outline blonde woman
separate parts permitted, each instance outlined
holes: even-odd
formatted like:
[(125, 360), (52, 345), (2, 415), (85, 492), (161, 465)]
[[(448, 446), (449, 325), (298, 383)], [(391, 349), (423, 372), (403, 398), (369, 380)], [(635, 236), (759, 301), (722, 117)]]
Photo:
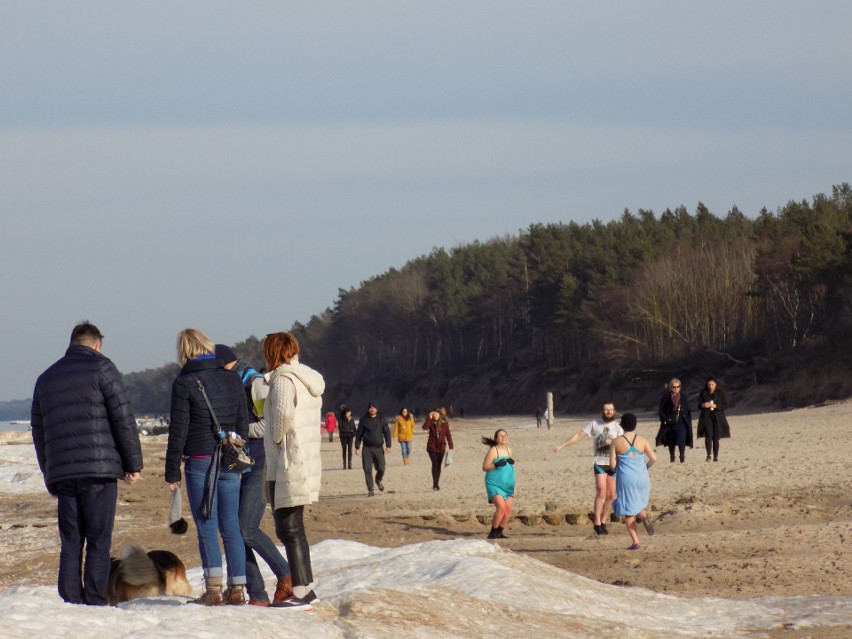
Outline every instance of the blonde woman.
[[(186, 328), (178, 336), (178, 358), (182, 368), (172, 385), (170, 421), (165, 466), (165, 479), (172, 492), (181, 485), (181, 461), (183, 461), (187, 495), (196, 527), (206, 592), (191, 602), (209, 606), (225, 604), (245, 604), (246, 564), (245, 545), (240, 531), (239, 512), (241, 477), (240, 472), (224, 470), (217, 465), (214, 455), (219, 441), (215, 432), (215, 423), (198, 383), (202, 385), (220, 424), (235, 431), (243, 440), (248, 438), (248, 416), (245, 392), (238, 376), (227, 370), (216, 356), (214, 343), (200, 329)], [(223, 563), (217, 533), (222, 535), (228, 567), (228, 590), (223, 594)]]

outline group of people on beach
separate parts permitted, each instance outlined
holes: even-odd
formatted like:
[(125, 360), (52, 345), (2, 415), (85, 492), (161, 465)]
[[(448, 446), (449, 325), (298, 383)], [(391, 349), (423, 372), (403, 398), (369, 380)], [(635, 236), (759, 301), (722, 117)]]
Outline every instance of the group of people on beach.
[[(234, 354), (229, 346), (214, 343), (202, 331), (188, 327), (178, 335), (177, 352), (181, 369), (172, 385), (169, 433), (165, 461), (165, 480), (172, 494), (184, 484), (196, 529), (205, 585), (202, 595), (188, 602), (207, 606), (247, 604), (296, 609), (309, 608), (316, 599), (310, 554), (304, 526), (304, 506), (319, 500), (321, 476), (319, 421), (325, 384), (322, 374), (299, 362), (299, 343), (290, 332), (270, 333), (262, 343), (268, 372), (264, 376)], [(57, 498), (60, 547), (58, 590), (64, 602), (106, 606), (118, 478), (135, 485), (143, 468), (139, 435), (120, 373), (101, 351), (103, 336), (97, 326), (85, 321), (74, 327), (66, 354), (38, 378), (33, 395), (31, 422), (36, 454), (48, 491)], [(244, 446), (254, 461), (246, 471), (231, 469), (221, 461), (226, 447)], [(272, 506), (276, 534), (285, 549), (286, 559), (259, 526), (268, 501)], [(270, 601), (255, 555), (265, 560), (276, 577), (275, 592)], [(224, 545), (228, 575), (224, 574), (219, 535)]]
[[(319, 500), (321, 476), (321, 435), (319, 427), (325, 383), (321, 373), (299, 362), (300, 344), (290, 332), (271, 333), (262, 341), (267, 373), (261, 374), (224, 344), (215, 344), (200, 329), (188, 328), (178, 334), (177, 353), (181, 368), (172, 385), (164, 480), (173, 494), (184, 484), (196, 529), (205, 586), (203, 594), (189, 602), (206, 606), (247, 604), (296, 609), (309, 608), (317, 599), (304, 521), (304, 506)], [(66, 354), (39, 376), (34, 389), (31, 419), (33, 441), (47, 490), (56, 498), (60, 548), (58, 591), (64, 602), (106, 606), (118, 478), (135, 485), (144, 466), (139, 435), (120, 373), (101, 351), (103, 336), (94, 324), (83, 322), (74, 327)], [(639, 549), (636, 522), (654, 534), (646, 511), (650, 492), (648, 470), (657, 459), (652, 445), (636, 432), (637, 416), (626, 412), (616, 424), (614, 403), (604, 402), (600, 417), (554, 448), (554, 453), (587, 437), (592, 439), (595, 483), (594, 532), (604, 536), (609, 510), (625, 518), (633, 549)], [(360, 457), (369, 497), (384, 490), (385, 457), (394, 438), (399, 442), (404, 466), (410, 464), (415, 422), (405, 406), (395, 418), (393, 432), (374, 401), (368, 403), (366, 413), (355, 423), (350, 407), (341, 406), (329, 435), (338, 430), (344, 468), (352, 469), (352, 453)], [(488, 539), (503, 539), (513, 508), (516, 463), (506, 429), (498, 429), (493, 436), (480, 438), (487, 449), (482, 465), (487, 500), (495, 507)], [(655, 444), (668, 446), (672, 463), (677, 448), (684, 463), (686, 446), (692, 446), (691, 415), (678, 379), (672, 379), (660, 404), (660, 427)], [(700, 394), (698, 436), (704, 436), (708, 459), (718, 461), (719, 439), (730, 436), (725, 397), (714, 378), (709, 378)], [(446, 410), (432, 409), (421, 427), (427, 431), (433, 490), (440, 491), (441, 470), (450, 463), (454, 445)], [(246, 448), (254, 462), (247, 470), (230, 470), (222, 461), (222, 455), (233, 445)], [(276, 531), (287, 558), (259, 526), (270, 502)], [(268, 597), (256, 556), (266, 561), (277, 579), (273, 598)], [(224, 575), (220, 535), (228, 564)]]
[[(636, 522), (642, 523), (650, 536), (655, 532), (646, 511), (650, 495), (650, 480), (648, 471), (656, 461), (655, 447), (662, 445), (668, 448), (671, 462), (675, 463), (675, 450), (681, 463), (685, 463), (685, 448), (693, 446), (692, 419), (688, 404), (682, 393), (682, 381), (674, 377), (667, 385), (667, 390), (660, 400), (658, 413), (660, 425), (653, 446), (646, 438), (636, 433), (637, 419), (634, 413), (625, 413), (617, 424), (615, 405), (607, 401), (602, 405), (601, 418), (590, 421), (579, 431), (551, 449), (556, 452), (587, 437), (592, 438), (595, 493), (593, 516), (593, 528), (596, 535), (608, 535), (606, 523), (610, 513), (623, 517), (632, 542), (629, 550), (638, 550), (640, 546), (636, 528)], [(728, 402), (715, 377), (709, 377), (699, 395), (698, 437), (704, 437), (707, 456), (705, 460), (718, 462), (720, 439), (730, 437), (730, 429), (725, 413)]]

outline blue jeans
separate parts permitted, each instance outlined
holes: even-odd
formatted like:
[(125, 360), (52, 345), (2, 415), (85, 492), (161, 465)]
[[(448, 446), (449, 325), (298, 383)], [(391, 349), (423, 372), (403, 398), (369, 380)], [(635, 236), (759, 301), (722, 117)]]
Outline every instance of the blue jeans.
[(255, 556), (255, 552), (265, 561), (278, 580), (290, 574), (289, 566), (281, 553), (266, 533), (261, 530), (259, 526), (266, 510), (266, 502), (263, 495), (265, 456), (256, 454), (263, 451), (262, 445), (257, 444), (255, 440), (251, 440), (251, 452), (257, 462), (251, 471), (242, 475), (240, 490), (239, 523), (246, 549), (246, 566), (247, 590), (251, 599), (262, 601), (269, 601), (262, 575)]
[[(57, 482), (52, 487), (58, 498), (58, 525), (61, 544), (59, 566), (58, 589), (61, 598), (67, 603), (95, 605), (107, 605), (106, 593), (110, 569), (110, 551), (117, 501), (117, 480), (100, 478), (77, 478)], [(83, 548), (85, 542), (85, 569), (83, 569)]]
[(400, 440), (399, 443), (403, 460), (407, 459), (410, 455), (412, 447), (412, 441), (404, 441)]
[(232, 471), (220, 472), (210, 519), (204, 519), (200, 514), (201, 505), (204, 499), (207, 485), (207, 477), (212, 458), (190, 458), (185, 461), (184, 472), (188, 499), (197, 531), (201, 561), (205, 577), (223, 577), (222, 556), (217, 534), (221, 532), (228, 564), (228, 585), (246, 584), (246, 561), (245, 546), (240, 532), (239, 513), (239, 506), (241, 479), (240, 473)]

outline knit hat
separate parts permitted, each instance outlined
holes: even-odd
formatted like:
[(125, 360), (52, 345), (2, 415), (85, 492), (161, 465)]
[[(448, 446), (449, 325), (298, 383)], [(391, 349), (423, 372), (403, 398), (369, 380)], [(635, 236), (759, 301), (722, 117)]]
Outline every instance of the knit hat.
[(215, 354), (218, 359), (222, 360), (223, 364), (226, 366), (231, 363), (236, 362), (238, 358), (229, 346), (222, 344), (215, 344)]

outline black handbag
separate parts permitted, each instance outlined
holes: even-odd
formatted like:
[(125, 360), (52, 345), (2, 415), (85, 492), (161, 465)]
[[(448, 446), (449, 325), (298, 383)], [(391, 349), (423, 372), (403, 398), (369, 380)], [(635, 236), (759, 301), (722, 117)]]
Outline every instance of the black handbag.
[(228, 470), (241, 472), (255, 465), (255, 461), (245, 449), (245, 442), (241, 438), (231, 439), (221, 427), (203, 385), (199, 378), (194, 378), (206, 402), (214, 424), (213, 432), (219, 442), (218, 451), (219, 463)]

